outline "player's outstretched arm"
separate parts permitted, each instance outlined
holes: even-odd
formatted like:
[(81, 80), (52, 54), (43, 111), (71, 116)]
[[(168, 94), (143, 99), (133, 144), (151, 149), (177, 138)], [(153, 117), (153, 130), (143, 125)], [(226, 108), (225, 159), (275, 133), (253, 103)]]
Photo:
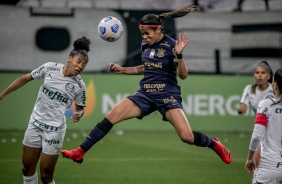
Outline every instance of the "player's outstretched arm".
[(139, 75), (144, 74), (144, 65), (141, 65), (133, 67), (121, 67), (121, 66), (117, 64), (112, 63), (110, 64), (109, 65), (109, 70), (114, 73), (119, 74), (135, 75)]
[(178, 39), (177, 41), (176, 39), (175, 52), (176, 52), (178, 61), (177, 74), (181, 79), (183, 79), (187, 78), (188, 74), (188, 69), (185, 63), (183, 58), (182, 57), (182, 53), (184, 49), (189, 41), (188, 36), (187, 34), (179, 34)]
[(8, 89), (7, 87), (5, 91), (0, 94), (0, 100), (2, 100), (5, 96), (14, 91), (20, 88), (30, 81), (33, 80), (30, 74), (30, 73), (27, 74), (22, 76), (17, 79), (9, 86), (8, 85)]

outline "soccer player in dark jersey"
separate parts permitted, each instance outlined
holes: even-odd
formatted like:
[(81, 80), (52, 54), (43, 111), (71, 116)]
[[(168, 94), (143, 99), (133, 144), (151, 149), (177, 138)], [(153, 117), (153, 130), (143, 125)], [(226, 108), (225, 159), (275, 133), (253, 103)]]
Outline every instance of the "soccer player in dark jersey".
[(97, 142), (103, 138), (111, 129), (116, 124), (126, 119), (137, 118), (141, 119), (146, 116), (157, 110), (162, 114), (163, 120), (168, 121), (173, 125), (181, 140), (186, 143), (204, 147), (208, 147), (214, 150), (227, 165), (232, 162), (232, 157), (228, 149), (223, 146), (216, 138), (211, 138), (200, 132), (191, 130), (189, 123), (182, 109), (182, 99), (180, 95), (180, 88), (177, 81), (177, 76), (182, 79), (186, 78), (188, 74), (188, 70), (181, 54), (189, 40), (187, 34), (180, 34), (177, 41), (162, 32), (162, 19), (182, 17), (191, 12), (200, 9), (196, 6), (190, 6), (172, 12), (164, 13), (159, 15), (151, 14), (147, 14), (140, 20), (139, 25), (140, 30), (143, 40), (141, 45), (142, 49), (142, 65), (133, 67), (122, 67), (116, 64), (110, 64), (108, 69), (112, 72), (117, 74), (144, 75), (144, 78), (140, 82), (140, 89), (135, 93), (123, 99), (118, 103), (106, 114), (104, 119), (95, 126), (84, 141), (78, 148), (71, 150), (61, 150), (63, 156), (79, 163), (83, 161), (84, 154)]

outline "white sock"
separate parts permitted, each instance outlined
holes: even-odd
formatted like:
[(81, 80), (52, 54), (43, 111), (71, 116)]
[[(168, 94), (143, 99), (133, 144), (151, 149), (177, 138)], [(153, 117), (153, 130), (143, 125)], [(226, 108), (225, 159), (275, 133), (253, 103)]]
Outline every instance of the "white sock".
[(36, 171), (35, 174), (31, 176), (23, 176), (24, 182), (24, 184), (38, 184), (38, 175)]
[(55, 184), (55, 180), (53, 179), (54, 180), (50, 183), (48, 184)]

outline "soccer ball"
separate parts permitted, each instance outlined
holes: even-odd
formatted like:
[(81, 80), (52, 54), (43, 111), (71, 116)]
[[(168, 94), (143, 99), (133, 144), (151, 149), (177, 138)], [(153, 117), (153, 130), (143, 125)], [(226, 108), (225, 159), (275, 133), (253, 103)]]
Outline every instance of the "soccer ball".
[(98, 26), (98, 32), (101, 38), (106, 41), (111, 42), (117, 41), (122, 35), (123, 33), (123, 27), (121, 22), (116, 17), (110, 16), (106, 16), (108, 17), (103, 18), (100, 22)]

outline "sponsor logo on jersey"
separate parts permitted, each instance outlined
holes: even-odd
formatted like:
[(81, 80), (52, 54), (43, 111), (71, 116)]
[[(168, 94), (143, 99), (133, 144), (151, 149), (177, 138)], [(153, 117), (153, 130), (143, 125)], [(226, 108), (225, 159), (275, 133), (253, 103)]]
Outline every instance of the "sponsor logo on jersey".
[(40, 73), (43, 68), (44, 70), (44, 66), (42, 66), (36, 70), (32, 73), (33, 76)]
[(170, 96), (170, 98), (163, 99), (163, 101), (165, 104), (170, 103), (173, 105), (177, 105), (178, 103), (176, 99), (172, 96)]
[(165, 43), (161, 43), (159, 44), (167, 47), (171, 47), (171, 45), (169, 45), (167, 41)]
[(149, 62), (144, 62), (144, 66), (150, 68), (162, 68), (162, 62), (153, 63)]
[(42, 88), (42, 92), (53, 100), (56, 100), (65, 104), (67, 104), (69, 100), (69, 98), (65, 96), (63, 96), (63, 94), (57, 91), (53, 91), (48, 88), (44, 86)]
[(58, 144), (61, 142), (58, 140), (53, 139), (49, 140), (45, 138), (44, 141), (45, 142), (50, 145), (54, 144)]
[(268, 108), (266, 107), (262, 112), (262, 114), (266, 116), (267, 110), (268, 112)]
[[(282, 162), (278, 162), (276, 167), (279, 168), (281, 165), (282, 167)], [(280, 184), (280, 182), (278, 183)]]
[(87, 92), (83, 91), (83, 94), (81, 98), (82, 98), (82, 102), (85, 106), (86, 102), (86, 93)]
[(146, 90), (146, 92), (159, 92), (163, 90), (163, 88), (167, 85), (165, 84), (144, 84), (143, 86)]
[(60, 71), (60, 68), (50, 67), (49, 67), (46, 69), (53, 71)]
[(42, 129), (44, 129), (52, 131), (56, 131), (59, 129), (57, 127), (51, 126), (44, 123), (38, 120), (34, 120), (33, 123), (34, 125)]
[(277, 108), (276, 110), (275, 108), (275, 113), (281, 114), (282, 112), (282, 108)]

